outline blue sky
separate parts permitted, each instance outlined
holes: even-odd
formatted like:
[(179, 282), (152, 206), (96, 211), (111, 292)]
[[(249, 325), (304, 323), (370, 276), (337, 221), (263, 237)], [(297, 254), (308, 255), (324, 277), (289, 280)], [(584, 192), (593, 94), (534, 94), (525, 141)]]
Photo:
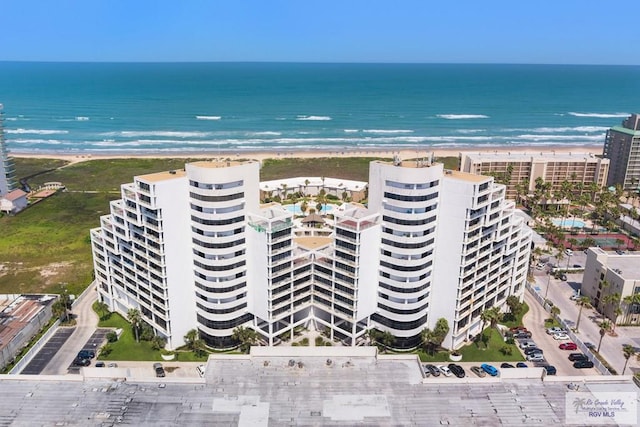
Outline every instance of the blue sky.
[(640, 64), (639, 41), (640, 0), (540, 0), (534, 1), (506, 0), (439, 0), (339, 0), (306, 1), (262, 0), (2, 0), (0, 11), (2, 34), (0, 60), (51, 61), (240, 61), (506, 63)]

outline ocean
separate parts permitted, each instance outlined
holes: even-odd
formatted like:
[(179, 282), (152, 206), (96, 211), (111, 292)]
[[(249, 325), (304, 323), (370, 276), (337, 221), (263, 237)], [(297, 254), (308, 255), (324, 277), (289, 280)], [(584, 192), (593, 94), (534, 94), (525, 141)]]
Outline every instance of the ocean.
[(406, 149), (425, 150), (451, 148), (455, 149), (559, 146), (592, 147), (603, 143), (606, 129), (620, 124), (629, 113), (640, 112), (640, 66), (405, 64), (211, 63), (32, 63), (0, 62), (0, 101), (4, 106), (4, 133), (10, 153), (75, 154), (152, 154), (267, 151), (348, 150), (368, 151)]

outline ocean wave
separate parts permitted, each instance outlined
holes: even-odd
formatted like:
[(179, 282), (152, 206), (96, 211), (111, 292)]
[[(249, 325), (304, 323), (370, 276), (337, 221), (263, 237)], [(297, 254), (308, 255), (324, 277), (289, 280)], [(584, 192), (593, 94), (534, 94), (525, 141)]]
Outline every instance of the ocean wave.
[(363, 130), (364, 133), (379, 134), (397, 134), (412, 133), (415, 131), (411, 130), (398, 129), (396, 130), (392, 129), (388, 130), (378, 129), (367, 129)]
[(216, 121), (221, 119), (221, 116), (210, 116), (198, 115), (194, 117), (198, 120), (205, 120)]
[(83, 116), (76, 116), (75, 119), (77, 121), (89, 121), (90, 119), (89, 117)]
[(16, 139), (12, 139), (7, 141), (7, 142), (19, 144), (35, 144), (56, 145), (69, 144), (73, 144), (72, 142), (53, 139), (37, 139), (21, 138)]
[(475, 133), (486, 132), (486, 129), (457, 129), (454, 131), (463, 134), (468, 134)]
[(577, 117), (581, 117), (604, 118), (617, 118), (622, 117), (626, 118), (627, 117), (631, 115), (628, 113), (624, 113), (620, 112), (616, 113), (586, 113), (572, 112), (568, 112), (568, 114)]
[(550, 134), (552, 135), (536, 134), (525, 134), (508, 137), (512, 139), (529, 140), (533, 141), (552, 140), (560, 140), (564, 141), (568, 140), (583, 141), (603, 141), (603, 135), (558, 135)]
[(281, 136), (282, 134), (281, 132), (269, 131), (260, 131), (256, 132), (249, 132), (245, 135), (250, 136)]
[(210, 135), (210, 132), (190, 131), (118, 131), (114, 132), (108, 132), (102, 133), (99, 135), (108, 136), (114, 136), (135, 138), (136, 137), (143, 137), (147, 136), (151, 137), (155, 136), (164, 137), (189, 138), (205, 137)]
[(474, 119), (484, 119), (489, 118), (489, 116), (480, 114), (438, 114), (440, 115), (436, 115), (436, 117), (449, 120)]
[(359, 131), (359, 129), (344, 129), (343, 131), (346, 133), (358, 133)]
[(508, 128), (500, 129), (500, 131), (505, 132), (534, 132), (539, 133), (568, 132), (593, 133), (598, 132), (602, 133), (609, 129), (609, 127), (601, 126), (578, 126), (574, 127), (549, 127), (527, 128)]
[(57, 130), (35, 129), (27, 129), (19, 128), (17, 129), (5, 129), (5, 133), (10, 134), (26, 134), (45, 135), (64, 134), (68, 134), (69, 132), (65, 130)]
[(301, 121), (328, 121), (332, 120), (332, 118), (328, 116), (318, 116), (310, 115), (312, 116), (302, 115), (298, 115), (296, 119), (296, 120)]

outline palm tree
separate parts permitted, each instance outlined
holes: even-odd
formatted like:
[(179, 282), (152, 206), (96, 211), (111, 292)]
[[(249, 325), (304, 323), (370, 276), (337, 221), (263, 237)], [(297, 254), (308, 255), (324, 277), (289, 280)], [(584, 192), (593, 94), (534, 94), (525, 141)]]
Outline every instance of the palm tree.
[(232, 337), (235, 341), (239, 343), (240, 350), (245, 353), (249, 352), (251, 346), (256, 344), (258, 340), (258, 335), (256, 331), (250, 328), (246, 328), (243, 326), (237, 326), (233, 331)]
[(427, 351), (432, 355), (434, 355), (436, 346), (435, 347), (436, 335), (434, 331), (433, 331), (429, 328), (426, 328), (421, 331), (422, 341), (425, 346)]
[(624, 375), (628, 362), (630, 358), (631, 357), (636, 354), (636, 350), (635, 349), (632, 345), (626, 344), (624, 345), (623, 346), (623, 353), (625, 360), (625, 362), (621, 376), (622, 375)]
[(95, 304), (95, 309), (97, 313), (98, 313), (101, 320), (105, 318), (110, 314), (109, 307), (107, 304), (101, 301), (97, 301)]
[(136, 340), (136, 342), (139, 342), (139, 331), (141, 324), (142, 320), (140, 311), (136, 309), (129, 309), (127, 313), (127, 319), (131, 324), (135, 334)]
[(558, 317), (559, 316), (561, 312), (560, 308), (554, 305), (554, 306), (551, 307), (551, 314), (556, 317)]
[(489, 335), (489, 339), (491, 336), (493, 327), (494, 329), (501, 320), (503, 316), (498, 307), (494, 307), (487, 309), (481, 313), (481, 320), (483, 320), (483, 327), (486, 321), (490, 323)]
[(600, 338), (598, 346), (596, 351), (599, 353), (602, 341), (607, 332), (610, 328), (611, 327), (611, 323), (609, 321), (605, 320), (601, 322), (599, 333), (600, 334)]
[(384, 347), (385, 351), (393, 345), (395, 341), (395, 336), (388, 331), (384, 331), (380, 337), (379, 336), (379, 341), (382, 345)]
[(579, 325), (581, 318), (581, 314), (582, 310), (585, 305), (589, 305), (591, 301), (590, 297), (586, 296), (581, 296), (577, 301), (577, 305), (578, 303), (580, 307), (575, 330), (576, 334), (579, 330)]
[(304, 183), (305, 189), (305, 197), (308, 194), (307, 191), (308, 186), (310, 182), (309, 179), (305, 179)]

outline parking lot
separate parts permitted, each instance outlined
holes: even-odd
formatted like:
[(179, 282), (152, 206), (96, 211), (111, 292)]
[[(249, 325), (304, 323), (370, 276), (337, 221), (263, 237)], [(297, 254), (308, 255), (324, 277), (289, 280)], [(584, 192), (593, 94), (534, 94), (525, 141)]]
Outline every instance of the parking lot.
[(47, 342), (33, 358), (29, 364), (22, 370), (21, 374), (32, 375), (37, 375), (41, 373), (47, 365), (73, 333), (76, 328), (59, 328)]
[[(83, 346), (82, 349), (91, 350), (97, 354), (99, 349), (103, 344), (106, 340), (106, 336), (112, 329), (96, 329), (91, 336)], [(72, 362), (68, 368), (68, 373), (79, 373), (80, 367), (76, 365)], [(91, 360), (92, 364), (95, 363), (95, 360)]]

